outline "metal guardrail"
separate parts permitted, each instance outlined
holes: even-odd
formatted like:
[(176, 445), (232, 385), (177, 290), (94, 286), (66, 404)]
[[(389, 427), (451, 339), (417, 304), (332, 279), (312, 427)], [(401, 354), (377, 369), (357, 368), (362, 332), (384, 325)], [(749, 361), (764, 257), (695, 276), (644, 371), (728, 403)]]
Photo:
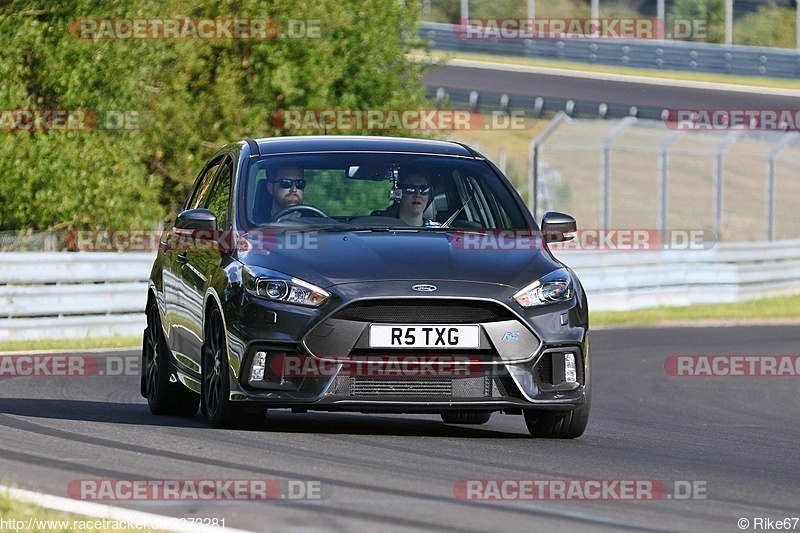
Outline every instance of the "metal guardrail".
[[(620, 252), (563, 250), (554, 253), (578, 273), (587, 292), (591, 310), (629, 310), (649, 307), (733, 302), (800, 291), (800, 240), (763, 243), (725, 243), (708, 250), (669, 250)], [(144, 310), (148, 277), (154, 256), (146, 253), (4, 253), (0, 257), (0, 340), (126, 336), (140, 336), (145, 326)]]
[(577, 273), (588, 295), (590, 309), (596, 311), (631, 310), (655, 307), (720, 303), (731, 303), (761, 298), (782, 296), (800, 292), (800, 240), (763, 243), (724, 243), (707, 250), (680, 250), (613, 252), (560, 251), (553, 253)]
[(69, 253), (63, 252), (43, 253), (11, 252), (0, 254), (0, 341), (51, 338), (68, 338), (126, 336), (140, 336), (145, 326), (144, 306), (146, 302), (147, 282), (154, 258), (151, 253)]
[(622, 118), (632, 116), (648, 119), (661, 120), (666, 110), (660, 107), (642, 107), (614, 104), (584, 102), (567, 99), (536, 97), (499, 93), (462, 90), (439, 87), (427, 87), (426, 92), (426, 97), (436, 100), (440, 105), (447, 99), (450, 107), (461, 109), (509, 111), (511, 109), (524, 111), (537, 118), (546, 116), (550, 117), (562, 111), (571, 117), (594, 118)]
[(459, 37), (452, 24), (426, 22), (422, 24), (419, 33), (420, 38), (431, 41), (432, 48), (437, 50), (478, 53), (568, 61), (595, 64), (664, 70), (673, 70), (781, 78), (800, 78), (800, 53), (794, 50), (735, 45), (731, 46), (706, 43), (676, 41), (568, 39), (524, 39), (512, 40), (466, 39)]

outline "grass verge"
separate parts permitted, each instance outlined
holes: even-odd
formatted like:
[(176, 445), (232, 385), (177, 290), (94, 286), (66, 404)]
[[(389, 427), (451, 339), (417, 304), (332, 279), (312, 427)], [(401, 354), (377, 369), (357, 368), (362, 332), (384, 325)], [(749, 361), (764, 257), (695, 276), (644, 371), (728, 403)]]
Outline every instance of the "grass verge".
[[(800, 320), (800, 295), (762, 299), (736, 303), (651, 308), (632, 311), (590, 311), (590, 326), (629, 326), (666, 325), (696, 321), (718, 322), (722, 325), (726, 322), (763, 322), (771, 320)], [(126, 348), (138, 349), (141, 345), (141, 337), (111, 337), (113, 338), (10, 341), (0, 343), (0, 351), (74, 350), (81, 349)]]
[(674, 71), (592, 64), (544, 59), (516, 57), (487, 54), (431, 51), (431, 56), (439, 60), (448, 59), (465, 59), (493, 63), (529, 66), (578, 71), (643, 77), (661, 79), (693, 81), (771, 88), (800, 90), (800, 81), (793, 79), (786, 79), (729, 75), (700, 72)]
[(9, 351), (29, 351), (62, 350), (97, 349), (126, 348), (137, 348), (141, 347), (142, 337), (126, 337), (114, 336), (116, 337), (100, 338), (58, 339), (24, 340), (0, 342), (0, 352)]
[(619, 312), (590, 312), (590, 326), (628, 326), (665, 325), (695, 321), (706, 321), (723, 323), (728, 322), (760, 322), (774, 320), (800, 319), (800, 295), (762, 299), (729, 304), (719, 304), (667, 307)]
[[(13, 499), (4, 491), (0, 491), (0, 530), (12, 532), (20, 531), (39, 533), (49, 533), (56, 531), (63, 533), (95, 533), (127, 531), (126, 522), (84, 516), (46, 509), (31, 503), (23, 502)], [(131, 529), (132, 531), (151, 532), (158, 531), (153, 529)]]

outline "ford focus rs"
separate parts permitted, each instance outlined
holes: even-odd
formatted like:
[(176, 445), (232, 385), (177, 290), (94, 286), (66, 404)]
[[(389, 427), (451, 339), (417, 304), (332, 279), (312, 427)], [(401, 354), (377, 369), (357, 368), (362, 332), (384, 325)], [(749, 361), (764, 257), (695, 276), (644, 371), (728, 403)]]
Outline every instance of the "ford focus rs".
[(550, 253), (547, 242), (570, 240), (576, 231), (575, 219), (562, 213), (546, 213), (540, 229), (516, 191), (495, 165), (477, 151), (456, 142), (393, 138), (320, 136), (246, 140), (224, 146), (202, 168), (173, 225), (163, 232), (148, 287), (142, 357), (141, 392), (154, 414), (194, 416), (199, 408), (215, 428), (265, 421), (267, 409), (315, 410), (372, 413), (438, 413), (446, 423), (482, 424), (494, 413), (522, 415), (531, 434), (538, 437), (573, 438), (582, 435), (588, 422), (591, 392), (587, 301), (577, 276)]

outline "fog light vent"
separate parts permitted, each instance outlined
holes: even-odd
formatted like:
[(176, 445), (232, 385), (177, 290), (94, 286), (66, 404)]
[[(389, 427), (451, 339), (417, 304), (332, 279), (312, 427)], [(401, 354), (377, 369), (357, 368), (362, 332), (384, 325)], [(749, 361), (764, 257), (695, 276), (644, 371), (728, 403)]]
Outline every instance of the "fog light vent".
[(564, 368), (565, 372), (565, 381), (569, 383), (577, 383), (577, 374), (576, 365), (575, 354), (571, 353), (564, 353), (564, 360), (565, 364)]
[(265, 371), (266, 361), (266, 352), (260, 351), (255, 353), (251, 367), (250, 381), (259, 381), (263, 380)]

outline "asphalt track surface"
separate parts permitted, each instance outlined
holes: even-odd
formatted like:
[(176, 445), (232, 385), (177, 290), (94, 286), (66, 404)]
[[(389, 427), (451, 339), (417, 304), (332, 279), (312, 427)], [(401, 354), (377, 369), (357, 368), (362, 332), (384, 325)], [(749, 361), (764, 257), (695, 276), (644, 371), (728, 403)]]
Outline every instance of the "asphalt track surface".
[(668, 109), (710, 109), (765, 110), (800, 109), (800, 97), (784, 95), (765, 94), (756, 87), (751, 88), (753, 92), (687, 87), (598, 79), (580, 78), (569, 75), (518, 72), (481, 68), (447, 65), (428, 74), (424, 82), (428, 87), (467, 90), (523, 96), (540, 97), (594, 103), (618, 104), (627, 106), (650, 107)]
[[(798, 351), (797, 326), (602, 330), (592, 333), (594, 385), (592, 415), (584, 437), (571, 441), (529, 439), (522, 417), (495, 414), (486, 426), (445, 425), (437, 416), (269, 413), (267, 430), (213, 430), (199, 415), (191, 419), (152, 416), (139, 392), (136, 375), (76, 377), (16, 377), (0, 379), (0, 481), (24, 488), (67, 497), (69, 482), (82, 479), (233, 479), (310, 480), (320, 482), (325, 500), (250, 502), (115, 502), (119, 506), (178, 517), (224, 517), (226, 526), (258, 531), (555, 531), (610, 531), (633, 530), (678, 531), (739, 531), (738, 519), (779, 518), (800, 516), (800, 400), (797, 377), (673, 377), (664, 372), (664, 360), (671, 355), (793, 355)], [(638, 501), (465, 501), (454, 497), (454, 483), (467, 479), (545, 479), (660, 480), (673, 493), (676, 481), (698, 482), (705, 490), (705, 499)], [(95, 355), (102, 371), (111, 359), (136, 359), (134, 351)]]

